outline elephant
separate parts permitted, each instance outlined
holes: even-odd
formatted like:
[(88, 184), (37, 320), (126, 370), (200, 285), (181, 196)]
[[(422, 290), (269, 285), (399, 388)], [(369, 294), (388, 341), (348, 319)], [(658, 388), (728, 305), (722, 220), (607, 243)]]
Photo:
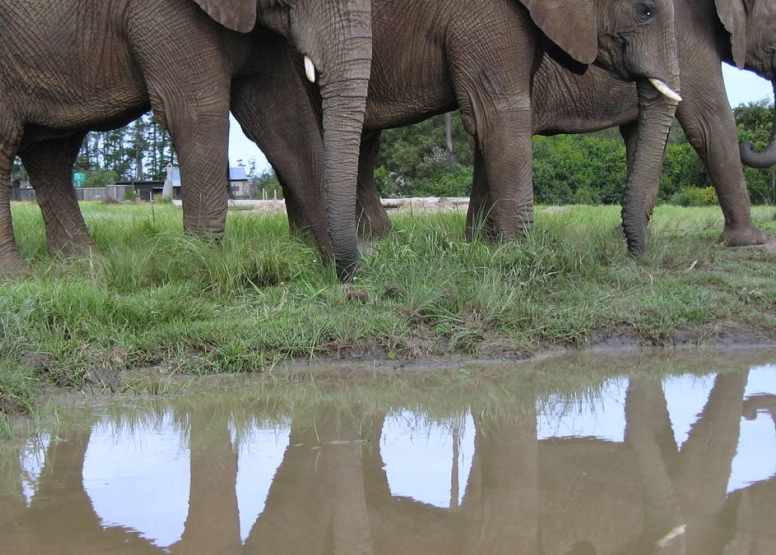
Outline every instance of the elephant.
[[(636, 109), (639, 125), (634, 126), (631, 138), (639, 156), (631, 156), (629, 197), (625, 200), (625, 228), (634, 251), (644, 249), (646, 216), (655, 200), (649, 197), (658, 182), (664, 148), (678, 97), (669, 87), (678, 88), (678, 68), (675, 56), (672, 3), (664, 1), (604, 0), (567, 3), (506, 0), (479, 0), (474, 3), (414, 3), (408, 0), (373, 0), (373, 56), (359, 174), (358, 207), (360, 226), (378, 234), (386, 226), (371, 214), (384, 215), (371, 174), (379, 130), (408, 124), (458, 108), (475, 148), (474, 183), (467, 228), (469, 239), (480, 225), (488, 236), (510, 239), (520, 238), (533, 221), (533, 193), (531, 183), (531, 140), (534, 105), (544, 102), (531, 80), (546, 51), (564, 67), (577, 70), (593, 62), (620, 79), (637, 79), (638, 99)], [(322, 227), (322, 215), (311, 221), (300, 216), (314, 197), (297, 195), (300, 183), (316, 181), (315, 170), (298, 163), (288, 171), (278, 171), (288, 152), (269, 146), (261, 130), (253, 128), (252, 117), (240, 122), (245, 132), (263, 149), (283, 185), (291, 228), (310, 227), (317, 237), (316, 227)], [(355, 220), (356, 209), (348, 207), (350, 219)]]
[[(739, 151), (736, 125), (725, 91), (720, 63), (725, 62), (750, 70), (776, 84), (776, 64), (772, 55), (776, 47), (776, 4), (763, 0), (674, 0), (676, 35), (683, 101), (678, 106), (676, 116), (690, 142), (700, 157), (715, 188), (724, 217), (724, 227), (718, 241), (731, 247), (764, 244), (766, 235), (753, 224), (750, 212), (751, 206), (739, 155), (747, 165), (762, 167), (776, 163), (776, 140), (762, 153), (753, 152), (751, 145), (742, 144)], [(581, 75), (567, 71), (553, 59), (545, 57), (535, 75), (533, 93), (534, 133), (542, 135), (591, 132), (619, 125), (625, 139), (629, 161), (637, 156), (633, 143), (633, 129), (638, 126), (639, 106), (637, 86), (617, 79), (598, 67), (591, 67)], [(372, 177), (379, 143), (379, 129), (365, 134), (359, 171), (358, 212), (361, 228), (366, 235), (376, 237), (385, 235), (390, 228), (390, 222), (380, 202), (376, 183)], [(657, 190), (648, 194), (651, 201), (656, 198)], [(626, 194), (633, 194), (629, 187)]]
[(307, 79), (316, 80), (322, 101), (323, 175), (327, 196), (338, 203), (345, 192), (355, 201), (358, 154), (371, 61), (371, 2), (367, 0), (79, 0), (54, 2), (1, 0), (0, 5), (0, 132), (0, 217), (0, 272), (17, 273), (27, 267), (19, 252), (13, 232), (10, 209), (10, 175), (13, 158), (19, 154), (39, 197), (51, 252), (93, 247), (75, 199), (70, 174), (82, 140), (87, 131), (116, 128), (151, 110), (169, 131), (178, 155), (183, 182), (184, 229), (204, 237), (223, 236), (227, 207), (226, 179), (229, 105), (232, 99), (271, 88), (273, 53), (264, 51), (270, 31), (283, 37), (303, 56)]

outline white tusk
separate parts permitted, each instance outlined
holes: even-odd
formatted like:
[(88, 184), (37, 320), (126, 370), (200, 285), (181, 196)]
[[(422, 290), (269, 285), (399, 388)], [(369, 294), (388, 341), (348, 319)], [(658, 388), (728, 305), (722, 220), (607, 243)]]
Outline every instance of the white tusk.
[(661, 539), (656, 543), (657, 547), (662, 548), (666, 547), (677, 537), (685, 533), (687, 526), (685, 525), (680, 525), (675, 527), (671, 530)]
[(305, 74), (307, 78), (311, 83), (315, 83), (316, 80), (315, 67), (311, 59), (307, 55), (304, 58), (304, 64)]
[(674, 91), (669, 87), (663, 81), (653, 78), (649, 78), (649, 82), (662, 94), (667, 97), (678, 102), (682, 100), (681, 96)]

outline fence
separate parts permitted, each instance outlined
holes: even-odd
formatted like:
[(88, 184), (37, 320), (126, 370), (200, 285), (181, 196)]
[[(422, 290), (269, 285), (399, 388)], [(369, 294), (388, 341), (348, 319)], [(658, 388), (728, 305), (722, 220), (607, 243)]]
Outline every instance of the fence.
[[(74, 188), (76, 195), (77, 201), (100, 201), (108, 199), (125, 200), (127, 192), (135, 190), (132, 185), (109, 185), (105, 187), (95, 188)], [(36, 197), (34, 189), (25, 187), (14, 187), (12, 193), (12, 200), (21, 201), (34, 201)]]

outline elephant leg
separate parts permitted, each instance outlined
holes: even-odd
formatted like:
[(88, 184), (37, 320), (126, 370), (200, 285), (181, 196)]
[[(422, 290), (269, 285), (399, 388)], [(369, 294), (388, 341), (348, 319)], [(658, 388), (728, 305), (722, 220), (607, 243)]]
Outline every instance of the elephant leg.
[(624, 141), (626, 150), (626, 155), (627, 169), (629, 174), (633, 169), (635, 153), (635, 141), (638, 130), (638, 121), (634, 121), (621, 125), (619, 128), (620, 133)]
[(20, 133), (13, 129), (7, 129), (3, 126), (4, 133), (0, 136), (0, 274), (11, 275), (16, 275), (28, 270), (29, 266), (22, 258), (19, 252), (14, 233), (11, 211), (11, 177), (14, 157), (19, 145)]
[(35, 190), (37, 201), (41, 209), (45, 226), (48, 250), (52, 256), (64, 255), (98, 249), (88, 231), (78, 204), (72, 181), (72, 170), (83, 140), (85, 133), (79, 133), (70, 137), (39, 142), (26, 149), (20, 156), (29, 175), (31, 184)]
[(702, 160), (714, 187), (724, 216), (724, 229), (719, 239), (727, 246), (745, 246), (765, 243), (765, 234), (755, 226), (751, 218), (751, 205), (740, 159), (736, 124), (726, 96), (719, 60), (714, 63), (699, 61), (693, 65), (703, 70), (682, 75), (682, 93), (685, 100), (679, 103), (676, 114), (688, 139)]
[(194, 3), (176, 2), (161, 2), (155, 10), (134, 10), (127, 31), (132, 38), (133, 54), (137, 59), (146, 85), (150, 103), (156, 118), (169, 132), (177, 154), (181, 174), (184, 230), (202, 238), (220, 238), (224, 235), (228, 203), (228, 144), (230, 85), (234, 69), (234, 60), (230, 59), (232, 44)]
[(374, 178), (374, 172), (380, 144), (381, 130), (365, 132), (362, 136), (359, 164), (356, 215), (359, 235), (363, 238), (373, 239), (385, 237), (391, 230), (392, 224), (381, 202), (378, 185)]
[(477, 237), (487, 238), (491, 234), (490, 238), (492, 239), (492, 230), (485, 229), (486, 223), (486, 218), (492, 209), (492, 205), (488, 192), (488, 184), (482, 152), (477, 147), (474, 151), (473, 184), (467, 212), (465, 232), (465, 237), (467, 241), (471, 241)]
[[(164, 99), (159, 103), (152, 97), (152, 106), (157, 117), (168, 130), (177, 153), (181, 174), (184, 230), (203, 239), (220, 237), (224, 235), (228, 203), (228, 191), (227, 186), (229, 115), (228, 85), (223, 85), (223, 94), (214, 93), (213, 97), (206, 99), (189, 98), (186, 94)], [(228, 79), (224, 78), (223, 83), (228, 83)], [(196, 90), (202, 90), (197, 87), (191, 87)]]
[(511, 240), (522, 238), (533, 223), (532, 153), (531, 142), (531, 117), (530, 102), (527, 91), (522, 99), (504, 100), (505, 104), (492, 111), (483, 108), (491, 102), (471, 107), (461, 104), (463, 121), (470, 120), (469, 126), (473, 131), (478, 170), (472, 194), (475, 200), (470, 206), (467, 218), (469, 231), (481, 228), (485, 238)]
[(327, 232), (323, 186), (324, 164), (324, 149), (318, 115), (311, 96), (294, 67), (285, 42), (272, 42), (269, 36), (261, 48), (265, 55), (261, 75), (235, 80), (232, 85), (231, 110), (247, 136), (257, 144), (273, 167), (283, 189), (290, 230), (294, 233), (311, 233), (324, 255), (332, 250)]
[[(541, 60), (536, 28), (517, 3), (505, 3), (494, 6), (475, 23), (479, 28), (471, 29), (471, 24), (453, 32), (447, 51), (451, 75), (464, 127), (471, 137), (482, 166), (473, 189), (474, 202), (470, 209), (469, 229), (477, 229), (480, 224), (486, 237), (510, 240), (522, 238), (533, 223), (531, 84), (533, 75)], [(473, 40), (480, 36), (498, 36), (498, 41)], [(481, 185), (484, 179), (488, 186)]]

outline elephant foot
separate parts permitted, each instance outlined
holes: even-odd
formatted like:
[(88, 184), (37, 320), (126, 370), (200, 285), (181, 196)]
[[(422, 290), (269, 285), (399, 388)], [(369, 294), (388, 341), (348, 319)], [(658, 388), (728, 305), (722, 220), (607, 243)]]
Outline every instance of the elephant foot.
[(11, 252), (0, 255), (0, 278), (11, 279), (27, 274), (31, 272), (31, 268), (27, 262), (25, 262), (17, 252)]
[(487, 220), (484, 222), (476, 222), (472, 225), (467, 225), (465, 229), (465, 241), (470, 242), (478, 240), (488, 243), (513, 242), (519, 242), (524, 241), (532, 226), (509, 227), (496, 225), (491, 221)]
[(63, 257), (78, 256), (91, 253), (96, 254), (100, 254), (100, 250), (90, 236), (71, 236), (64, 240), (60, 239), (48, 240), (48, 251), (52, 257)]
[(367, 239), (381, 239), (386, 237), (390, 232), (392, 228), (392, 223), (384, 213), (370, 216), (363, 212), (357, 223), (357, 232), (359, 237)]
[(225, 213), (223, 218), (215, 218), (209, 219), (203, 218), (195, 220), (187, 220), (184, 215), (183, 230), (187, 235), (195, 237), (205, 242), (222, 240), (225, 234), (226, 218)]
[(744, 225), (734, 226), (726, 226), (718, 241), (722, 243), (727, 247), (736, 247), (758, 245), (766, 243), (767, 239), (766, 235), (753, 224), (750, 222)]

